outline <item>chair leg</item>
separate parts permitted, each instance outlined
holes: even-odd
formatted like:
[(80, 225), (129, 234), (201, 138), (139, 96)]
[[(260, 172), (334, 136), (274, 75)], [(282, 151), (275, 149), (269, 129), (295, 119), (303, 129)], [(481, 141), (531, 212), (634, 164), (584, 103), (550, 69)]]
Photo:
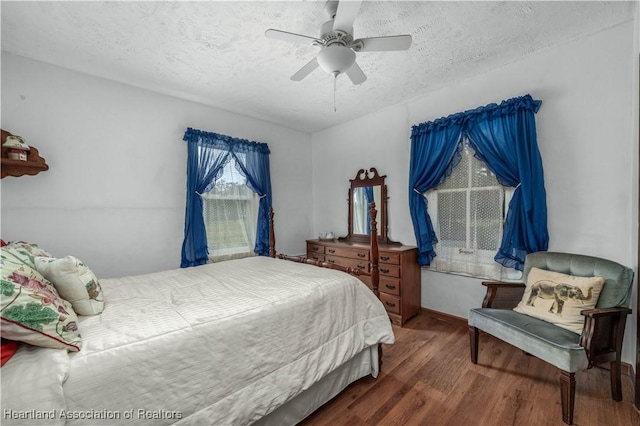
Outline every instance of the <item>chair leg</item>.
[(618, 358), (618, 360), (612, 361), (610, 365), (610, 373), (611, 387), (612, 399), (615, 401), (621, 401), (622, 399), (621, 371), (621, 362)]
[[(610, 375), (612, 399), (615, 401), (622, 401), (621, 362), (622, 343), (626, 321), (626, 314), (617, 317), (613, 326), (615, 331), (614, 338), (615, 357), (610, 364)], [(637, 371), (636, 374), (640, 374)]]
[(479, 335), (479, 331), (476, 327), (470, 326), (469, 327), (470, 346), (470, 350), (471, 362), (476, 365), (478, 361), (478, 355)]
[(575, 373), (571, 373), (561, 370), (560, 378), (562, 411), (563, 421), (567, 424), (571, 426), (573, 419), (575, 396), (575, 390), (576, 386), (575, 381)]

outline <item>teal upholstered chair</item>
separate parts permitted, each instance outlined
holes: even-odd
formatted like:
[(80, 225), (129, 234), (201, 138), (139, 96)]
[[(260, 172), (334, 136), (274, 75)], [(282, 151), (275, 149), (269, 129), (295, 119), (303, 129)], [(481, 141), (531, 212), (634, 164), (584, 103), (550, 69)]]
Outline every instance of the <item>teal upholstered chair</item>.
[(479, 330), (486, 332), (560, 369), (560, 380), (563, 422), (572, 425), (575, 394), (575, 372), (610, 361), (611, 386), (612, 398), (616, 401), (622, 400), (621, 375), (621, 351), (626, 318), (631, 311), (629, 307), (634, 273), (631, 269), (612, 261), (589, 256), (562, 253), (538, 252), (527, 255), (523, 272), (524, 283), (532, 267), (583, 277), (603, 276), (606, 281), (595, 308), (580, 312), (585, 316), (585, 324), (581, 335), (555, 325), (513, 310), (522, 297), (526, 285), (519, 283), (484, 282), (487, 292), (482, 307), (470, 310), (468, 319), (470, 336), (471, 360), (475, 365), (478, 361)]

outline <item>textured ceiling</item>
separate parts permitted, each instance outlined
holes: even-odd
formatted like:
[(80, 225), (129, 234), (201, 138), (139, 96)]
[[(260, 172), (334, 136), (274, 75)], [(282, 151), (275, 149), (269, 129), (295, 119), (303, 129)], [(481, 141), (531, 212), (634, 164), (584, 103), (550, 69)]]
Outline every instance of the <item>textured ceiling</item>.
[(451, 83), (517, 60), (538, 50), (581, 37), (632, 19), (635, 5), (631, 2), (604, 2), (510, 1), (506, 2), (364, 1), (354, 24), (354, 36), (358, 38), (402, 34), (411, 34), (414, 42), (407, 52), (360, 52), (356, 60), (369, 78), (362, 84), (354, 87), (345, 75), (336, 80), (336, 112), (334, 108), (333, 77), (318, 69), (299, 83), (288, 78), (316, 55), (319, 48), (265, 38), (264, 30), (273, 28), (316, 37), (326, 17), (324, 1), (142, 2), (12, 2), (3, 0), (1, 4), (2, 50), (11, 53), (236, 112), (311, 133), (393, 105)]

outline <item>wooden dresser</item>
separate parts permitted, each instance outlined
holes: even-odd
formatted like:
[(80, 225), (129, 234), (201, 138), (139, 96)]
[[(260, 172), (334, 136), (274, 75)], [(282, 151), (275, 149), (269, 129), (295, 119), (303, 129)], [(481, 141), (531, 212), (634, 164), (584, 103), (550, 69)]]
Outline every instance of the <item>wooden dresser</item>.
[[(421, 298), (421, 278), (420, 269), (417, 263), (417, 248), (411, 246), (380, 244), (379, 249), (379, 263), (380, 281), (379, 286), (380, 298), (388, 313), (393, 324), (403, 326), (406, 321), (420, 312)], [(354, 267), (369, 272), (370, 253), (368, 244), (333, 240), (315, 240), (307, 240), (307, 257), (314, 259), (347, 267)], [(371, 288), (370, 276), (364, 276), (359, 278)]]

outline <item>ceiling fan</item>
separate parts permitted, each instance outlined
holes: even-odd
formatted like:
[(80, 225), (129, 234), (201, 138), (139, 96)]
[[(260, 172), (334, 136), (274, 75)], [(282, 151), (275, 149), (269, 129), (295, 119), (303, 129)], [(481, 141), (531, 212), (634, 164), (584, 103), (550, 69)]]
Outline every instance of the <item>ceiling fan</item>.
[(353, 39), (353, 24), (360, 7), (362, 1), (330, 0), (325, 5), (325, 10), (329, 16), (330, 20), (321, 25), (320, 37), (307, 36), (268, 28), (265, 33), (266, 37), (302, 44), (320, 46), (321, 50), (312, 60), (291, 76), (291, 80), (300, 81), (319, 67), (336, 78), (345, 72), (353, 84), (362, 84), (367, 77), (356, 62), (356, 52), (385, 51), (393, 51), (406, 50), (410, 47), (412, 40), (411, 35), (401, 35)]

